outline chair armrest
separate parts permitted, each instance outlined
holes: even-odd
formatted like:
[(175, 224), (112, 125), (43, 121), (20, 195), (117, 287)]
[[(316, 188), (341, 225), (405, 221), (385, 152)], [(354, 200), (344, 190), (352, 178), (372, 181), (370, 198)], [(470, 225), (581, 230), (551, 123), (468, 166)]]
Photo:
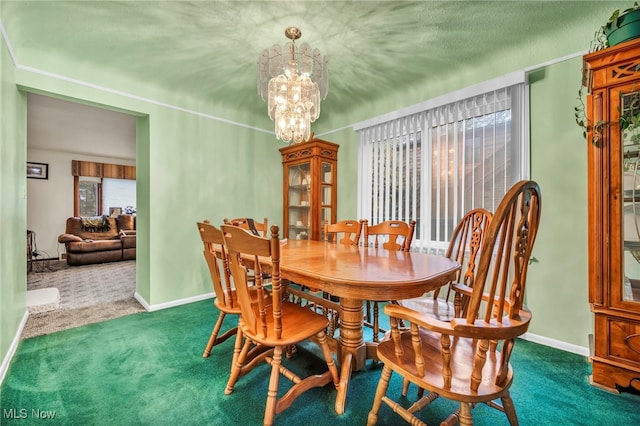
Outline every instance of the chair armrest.
[(454, 291), (468, 296), (471, 297), (471, 296), (473, 289), (470, 287), (464, 284), (460, 283), (453, 283), (451, 287)]
[(404, 306), (389, 303), (384, 308), (384, 313), (391, 317), (400, 319), (419, 325), (424, 328), (430, 330), (443, 334), (453, 334), (453, 329), (450, 322), (440, 321), (432, 317)]
[(78, 242), (82, 242), (83, 240), (82, 238), (76, 235), (70, 234), (61, 234), (58, 238), (58, 242), (61, 243)]
[(120, 230), (120, 236), (136, 236), (136, 230)]
[[(471, 298), (473, 290), (474, 289), (464, 284), (458, 283), (454, 283), (452, 286), (453, 290), (458, 293), (462, 294)], [(483, 292), (482, 299), (483, 301), (487, 301), (490, 299), (489, 298), (488, 294), (484, 293)], [(510, 307), (510, 303), (506, 300), (505, 299), (505, 305)], [(495, 298), (496, 302), (498, 302), (500, 297), (496, 295)]]
[(120, 239), (122, 243), (122, 247), (125, 249), (130, 248), (136, 248), (136, 236), (134, 235), (120, 235)]
[(476, 320), (473, 324), (469, 324), (462, 318), (452, 319), (451, 323), (455, 332), (451, 334), (455, 336), (477, 338), (479, 334), (477, 329), (481, 329), (481, 337), (485, 339), (508, 339), (515, 338), (527, 332), (531, 317), (531, 313), (527, 310), (521, 309), (518, 314), (512, 320), (507, 316), (503, 317), (501, 323), (494, 319), (487, 323), (482, 320)]
[(496, 339), (506, 339), (518, 337), (526, 332), (531, 318), (531, 314), (528, 310), (522, 309), (512, 320), (506, 316), (502, 318), (502, 323), (493, 318), (488, 324), (480, 319), (471, 324), (467, 323), (465, 318), (455, 318), (448, 322), (444, 322), (401, 305), (387, 304), (384, 309), (385, 314), (397, 318), (416, 324), (427, 330), (456, 337), (471, 338)]

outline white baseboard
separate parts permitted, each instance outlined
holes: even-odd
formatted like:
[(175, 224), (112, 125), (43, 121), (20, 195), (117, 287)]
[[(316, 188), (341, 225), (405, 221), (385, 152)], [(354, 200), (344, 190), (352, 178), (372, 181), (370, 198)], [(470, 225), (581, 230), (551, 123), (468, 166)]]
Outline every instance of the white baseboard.
[(28, 319), (29, 315), (28, 309), (27, 311), (26, 309), (22, 319), (17, 332), (0, 366), (0, 385), (1, 385), (5, 377), (12, 359), (16, 352), (20, 341), (20, 337)]
[(525, 333), (521, 338), (525, 340), (562, 350), (568, 352), (573, 353), (587, 357), (589, 356), (589, 348), (571, 344), (569, 343), (541, 336), (530, 333)]
[(187, 298), (159, 304), (150, 305), (139, 293), (135, 292), (134, 296), (137, 301), (149, 312), (151, 312), (169, 308), (191, 303), (203, 300), (214, 298), (214, 293), (212, 292), (205, 294)]

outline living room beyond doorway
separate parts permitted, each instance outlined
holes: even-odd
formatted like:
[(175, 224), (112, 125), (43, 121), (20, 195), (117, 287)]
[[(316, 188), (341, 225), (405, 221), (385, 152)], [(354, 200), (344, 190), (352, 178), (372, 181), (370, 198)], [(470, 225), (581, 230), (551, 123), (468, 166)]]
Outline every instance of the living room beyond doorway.
[(27, 338), (38, 336), (145, 311), (143, 307), (134, 297), (136, 286), (136, 261), (132, 260), (77, 266), (69, 266), (66, 262), (53, 259), (34, 261), (27, 275), (27, 283), (28, 297), (35, 292), (51, 290), (59, 296), (56, 304), (38, 304), (28, 307), (30, 314), (21, 336)]

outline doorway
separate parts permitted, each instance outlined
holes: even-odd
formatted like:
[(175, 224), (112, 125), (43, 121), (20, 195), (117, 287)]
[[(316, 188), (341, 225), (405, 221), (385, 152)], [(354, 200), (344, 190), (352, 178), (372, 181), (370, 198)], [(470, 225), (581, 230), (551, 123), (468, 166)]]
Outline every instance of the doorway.
[[(68, 268), (67, 274), (73, 275), (74, 268), (64, 265), (64, 246), (58, 243), (58, 236), (65, 232), (66, 219), (74, 215), (74, 179), (71, 168), (72, 160), (91, 161), (136, 166), (136, 136), (137, 116), (91, 105), (28, 92), (27, 97), (27, 161), (46, 165), (48, 179), (27, 179), (27, 227), (31, 232), (37, 248), (36, 262), (47, 262), (51, 267), (36, 269), (44, 274)], [(42, 285), (47, 285), (44, 275), (39, 278)], [(135, 290), (135, 270), (133, 274)]]

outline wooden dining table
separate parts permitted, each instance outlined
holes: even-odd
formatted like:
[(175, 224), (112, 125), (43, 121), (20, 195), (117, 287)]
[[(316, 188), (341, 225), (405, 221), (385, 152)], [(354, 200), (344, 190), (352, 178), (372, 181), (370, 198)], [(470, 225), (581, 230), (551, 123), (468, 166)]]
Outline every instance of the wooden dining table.
[(282, 278), (309, 288), (321, 290), (339, 298), (340, 311), (339, 318), (339, 338), (337, 344), (337, 355), (341, 366), (340, 381), (335, 404), (335, 409), (338, 414), (344, 414), (349, 384), (352, 371), (360, 370), (365, 364), (367, 359), (375, 358), (375, 344), (364, 340), (364, 323), (363, 304), (364, 300), (375, 301), (398, 300), (417, 297), (428, 291), (441, 287), (453, 279), (460, 268), (459, 264), (442, 256), (411, 252), (392, 251), (374, 247), (351, 246), (308, 240), (289, 240), (281, 244), (280, 270)]

